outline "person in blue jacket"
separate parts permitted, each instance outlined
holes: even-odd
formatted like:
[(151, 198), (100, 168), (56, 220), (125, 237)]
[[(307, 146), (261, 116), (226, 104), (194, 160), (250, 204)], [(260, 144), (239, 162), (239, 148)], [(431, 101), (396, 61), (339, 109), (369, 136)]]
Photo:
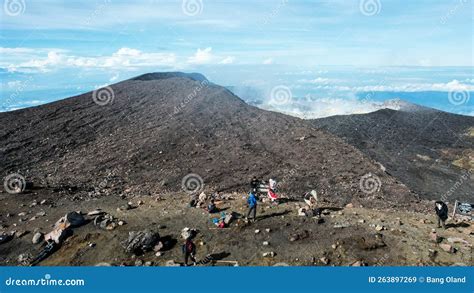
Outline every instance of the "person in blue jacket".
[(247, 200), (247, 201), (249, 208), (248, 215), (247, 213), (247, 218), (249, 218), (252, 213), (252, 221), (255, 221), (256, 217), (257, 203), (257, 199), (253, 191), (251, 191)]

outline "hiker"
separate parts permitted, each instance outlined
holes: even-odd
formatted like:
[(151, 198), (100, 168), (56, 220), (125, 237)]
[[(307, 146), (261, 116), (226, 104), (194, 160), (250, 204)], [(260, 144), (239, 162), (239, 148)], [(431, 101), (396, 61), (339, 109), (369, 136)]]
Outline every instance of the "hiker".
[(276, 180), (273, 179), (269, 179), (269, 188), (273, 191), (275, 192), (277, 187), (277, 184)]
[(215, 204), (214, 198), (213, 200), (212, 198), (207, 208), (207, 211), (210, 213), (214, 213), (218, 212), (218, 210)]
[(441, 228), (441, 224), (443, 228), (446, 228), (445, 223), (448, 217), (448, 208), (446, 204), (444, 202), (440, 201), (436, 201), (435, 204), (435, 211), (437, 215), (438, 221), (438, 228)]
[(182, 247), (184, 256), (184, 265), (187, 266), (188, 266), (188, 259), (190, 258), (193, 263), (193, 265), (196, 265), (195, 252), (196, 254), (196, 247), (191, 238), (192, 237), (190, 237), (186, 239), (185, 242)]
[(277, 184), (276, 180), (272, 179), (269, 179), (269, 185), (268, 192), (267, 192), (269, 199), (270, 197), (271, 202), (275, 202), (278, 198), (277, 194), (276, 193)]
[(256, 178), (258, 177), (254, 176), (253, 177), (250, 183), (251, 190), (255, 193), (258, 191), (258, 188), (260, 184), (260, 181)]
[(193, 208), (196, 207), (197, 203), (197, 195), (193, 195), (191, 198), (191, 200), (189, 204), (189, 207)]
[(247, 218), (249, 218), (251, 213), (253, 215), (252, 217), (252, 221), (255, 221), (256, 217), (257, 201), (257, 199), (253, 191), (251, 191), (248, 198), (247, 202), (249, 206), (248, 215), (247, 213)]

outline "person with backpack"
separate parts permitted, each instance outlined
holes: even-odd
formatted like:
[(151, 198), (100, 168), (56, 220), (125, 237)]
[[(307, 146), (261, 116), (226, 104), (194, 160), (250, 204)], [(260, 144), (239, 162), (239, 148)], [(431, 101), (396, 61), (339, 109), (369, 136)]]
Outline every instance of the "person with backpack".
[(252, 213), (252, 221), (255, 221), (256, 217), (257, 203), (257, 199), (253, 191), (251, 191), (247, 200), (247, 201), (249, 208), (247, 215), (247, 219), (249, 218)]
[(187, 266), (188, 266), (188, 259), (192, 259), (191, 260), (193, 263), (193, 265), (196, 265), (196, 261), (195, 257), (196, 251), (196, 247), (191, 238), (192, 237), (190, 237), (186, 239), (185, 242), (182, 247), (184, 256), (184, 265)]
[(438, 228), (441, 228), (441, 224), (443, 228), (446, 228), (445, 223), (448, 217), (448, 208), (446, 204), (444, 202), (440, 201), (436, 201), (435, 204), (435, 211), (437, 215), (438, 221)]

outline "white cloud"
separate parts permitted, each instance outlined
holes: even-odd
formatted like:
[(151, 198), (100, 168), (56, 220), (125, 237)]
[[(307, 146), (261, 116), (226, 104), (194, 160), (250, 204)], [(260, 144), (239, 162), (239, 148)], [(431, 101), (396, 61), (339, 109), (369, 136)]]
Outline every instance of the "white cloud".
[(199, 47), (196, 52), (193, 56), (192, 56), (188, 58), (188, 62), (194, 64), (204, 64), (209, 63), (212, 61), (213, 57), (212, 53), (212, 49), (211, 47), (207, 47), (207, 48), (201, 50)]
[(17, 80), (15, 81), (11, 81), (7, 82), (7, 86), (10, 88), (15, 88), (19, 87), (22, 83), (22, 81)]
[[(379, 85), (371, 86), (353, 87), (352, 91), (360, 92), (379, 91), (390, 91), (409, 92), (432, 91), (441, 91), (445, 92), (454, 91), (474, 91), (474, 85), (466, 84), (462, 83), (457, 80), (453, 80), (446, 83), (417, 83), (413, 84), (393, 85)], [(343, 89), (340, 87), (335, 87), (338, 89)]]
[(116, 81), (119, 77), (120, 76), (118, 73), (114, 75), (108, 80), (111, 82), (112, 82)]
[(273, 60), (272, 58), (268, 58), (264, 60), (263, 60), (262, 64), (267, 65), (273, 64)]
[(48, 51), (46, 56), (42, 53), (34, 55), (28, 59), (20, 58), (16, 55), (19, 52), (30, 52), (26, 47), (25, 50), (17, 50), (21, 48), (15, 48), (15, 50), (8, 50), (9, 48), (2, 48), (2, 51), (8, 52), (8, 61), (1, 61), (0, 66), (8, 68), (9, 71), (29, 71), (34, 70), (42, 72), (63, 67), (98, 68), (116, 68), (121, 69), (143, 67), (141, 66), (166, 67), (172, 67), (176, 65), (177, 59), (175, 53), (167, 53), (159, 52), (145, 53), (135, 49), (125, 47), (120, 49), (108, 56), (100, 56), (86, 57), (71, 55), (62, 50), (52, 50)]
[(316, 84), (327, 84), (331, 81), (335, 81), (336, 80), (331, 80), (327, 78), (318, 77), (314, 79), (302, 79), (297, 82), (303, 83)]
[(220, 61), (219, 64), (230, 64), (234, 63), (235, 59), (235, 57), (231, 56), (229, 56), (225, 58)]

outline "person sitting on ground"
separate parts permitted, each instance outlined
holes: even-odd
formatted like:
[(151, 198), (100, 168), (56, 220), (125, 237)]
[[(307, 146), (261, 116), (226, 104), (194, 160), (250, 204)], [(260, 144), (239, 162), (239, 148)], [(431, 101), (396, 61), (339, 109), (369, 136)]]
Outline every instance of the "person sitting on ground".
[(209, 213), (214, 213), (218, 212), (218, 210), (215, 204), (214, 198), (213, 200), (212, 198), (207, 208), (207, 209)]
[(192, 259), (191, 260), (193, 263), (193, 265), (196, 265), (195, 252), (196, 254), (196, 247), (191, 238), (192, 237), (190, 237), (186, 239), (185, 242), (182, 247), (184, 256), (184, 265), (187, 266), (188, 266), (188, 259)]
[(440, 201), (436, 201), (435, 204), (435, 211), (437, 215), (438, 221), (438, 228), (442, 227), (441, 226), (441, 224), (443, 228), (446, 228), (445, 223), (448, 217), (448, 208), (446, 204), (444, 202)]
[(251, 192), (250, 193), (247, 202), (249, 206), (249, 209), (247, 214), (247, 218), (249, 218), (252, 213), (252, 221), (255, 221), (256, 219), (257, 201), (257, 199), (253, 191)]

